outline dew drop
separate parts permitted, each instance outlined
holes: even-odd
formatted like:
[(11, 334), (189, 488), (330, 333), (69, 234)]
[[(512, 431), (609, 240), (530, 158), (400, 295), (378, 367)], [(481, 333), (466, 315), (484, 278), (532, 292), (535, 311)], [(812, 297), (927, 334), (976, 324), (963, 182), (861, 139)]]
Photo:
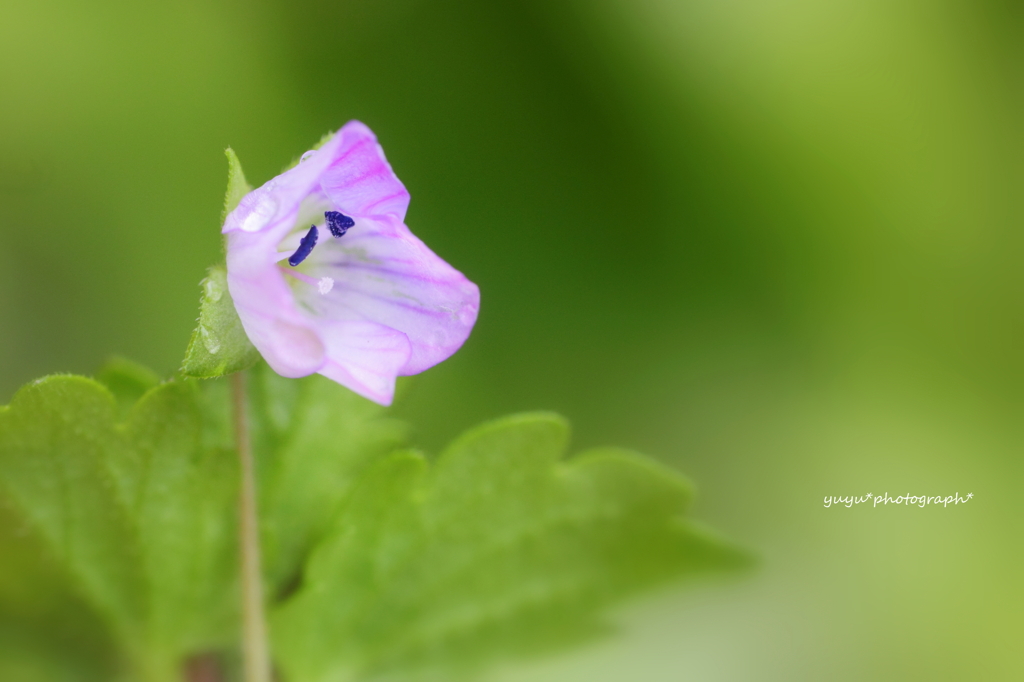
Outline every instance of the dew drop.
[(311, 157), (316, 154), (316, 150), (310, 150), (306, 152), (300, 157), (300, 163), (304, 162), (305, 161)]
[(221, 345), (219, 341), (207, 327), (200, 325), (199, 330), (203, 343), (207, 350), (211, 355), (215, 355), (219, 352)]
[(277, 201), (268, 195), (264, 195), (257, 200), (255, 206), (252, 207), (248, 215), (242, 220), (241, 229), (247, 232), (255, 232), (264, 228), (272, 220), (276, 213), (278, 206)]
[(206, 279), (204, 283), (205, 293), (207, 298), (214, 302), (219, 302), (223, 294), (223, 292), (219, 284), (215, 281), (211, 279)]
[(330, 277), (324, 277), (320, 278), (318, 282), (318, 290), (321, 295), (325, 295), (329, 293), (332, 289), (334, 285), (334, 279)]

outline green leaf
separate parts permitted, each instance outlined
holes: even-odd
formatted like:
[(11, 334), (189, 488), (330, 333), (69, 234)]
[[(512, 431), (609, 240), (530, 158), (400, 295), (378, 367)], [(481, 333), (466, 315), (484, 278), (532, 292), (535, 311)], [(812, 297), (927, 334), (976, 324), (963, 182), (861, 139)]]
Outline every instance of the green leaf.
[[(83, 377), (53, 376), (23, 388), (8, 407), (0, 407), (0, 505), (0, 532), (0, 574), (0, 630), (19, 631), (19, 650), (76, 652), (60, 642), (93, 638), (100, 651), (108, 644), (106, 629), (96, 627), (97, 617), (110, 629), (109, 637), (139, 681), (175, 679), (182, 659), (199, 651), (233, 649), (238, 632), (235, 535), (236, 461), (230, 426), (228, 382), (180, 380), (155, 385), (155, 375), (127, 361), (115, 359), (96, 374), (117, 392), (118, 402), (142, 395), (122, 416), (108, 388)], [(283, 380), (262, 363), (249, 374), (250, 420), (256, 446), (268, 595), (285, 593), (296, 580), (311, 547), (319, 541), (360, 471), (404, 442), (405, 425), (385, 416), (384, 409), (321, 377)], [(80, 655), (68, 665), (88, 668)]]
[(744, 556), (682, 518), (693, 493), (682, 477), (638, 455), (615, 449), (592, 450), (563, 463), (569, 428), (555, 415), (536, 414), (512, 417), (477, 428), (461, 437), (430, 467), (422, 456), (406, 452), (386, 457), (361, 479), (329, 534), (312, 555), (300, 590), (275, 613), (272, 630), (277, 654), (290, 680), (306, 682), (369, 679), (382, 675), (402, 677), (433, 671), (442, 679), (472, 671), (492, 657), (537, 652), (585, 638), (600, 629), (599, 608), (641, 588), (695, 572), (741, 565)]
[(136, 680), (178, 680), (180, 659), (185, 653), (231, 642), (236, 628), (234, 526), (234, 460), (233, 453), (202, 448), (202, 431), (194, 382), (170, 382), (150, 390), (132, 409), (125, 424), (116, 423), (115, 401), (106, 388), (87, 378), (62, 376), (47, 378), (23, 388), (0, 414), (0, 489), (65, 572), (83, 599), (107, 623)]
[(96, 374), (95, 379), (107, 387), (117, 402), (119, 418), (123, 419), (134, 404), (148, 391), (160, 383), (160, 379), (157, 374), (148, 368), (128, 359), (118, 356), (113, 356), (106, 362)]
[(225, 269), (221, 266), (210, 267), (208, 275), (201, 284), (203, 291), (200, 306), (200, 315), (197, 328), (192, 334), (181, 370), (183, 375), (200, 378), (213, 378), (244, 370), (256, 364), (261, 357), (246, 335), (228, 290)]
[(117, 491), (106, 465), (107, 455), (123, 446), (114, 427), (115, 403), (110, 394), (97, 383), (81, 377), (59, 376), (43, 379), (20, 390), (0, 416), (0, 472), (8, 497), (15, 503), (30, 524), (47, 540), (48, 545), (62, 564), (69, 566), (94, 606), (111, 619), (135, 628), (142, 618), (143, 578), (137, 566), (137, 536), (124, 509), (117, 503)]
[(105, 624), (75, 593), (75, 586), (64, 573), (38, 537), (33, 534), (11, 504), (0, 495), (0, 681), (54, 680), (113, 680), (115, 668), (112, 643)]
[[(600, 631), (602, 606), (657, 582), (740, 563), (741, 555), (682, 518), (692, 492), (684, 479), (638, 455), (614, 449), (596, 450), (562, 461), (569, 429), (556, 415), (522, 415), (483, 426), (459, 438), (433, 465), (405, 447), (405, 427), (382, 408), (321, 377), (284, 380), (262, 363), (247, 374), (251, 429), (255, 448), (267, 596), (273, 611), (274, 654), (290, 682), (434, 675), (446, 680), (478, 669), (494, 657), (530, 654), (570, 644)], [(13, 668), (0, 668), (0, 679), (35, 676), (41, 679), (128, 679), (146, 682), (178, 681), (183, 660), (199, 653), (235, 651), (239, 631), (235, 549), (236, 459), (231, 438), (228, 381), (175, 380), (154, 384), (155, 376), (126, 361), (116, 360), (97, 373), (118, 395), (94, 380), (68, 376), (49, 377), (23, 388), (0, 414), (0, 633)], [(121, 415), (117, 406), (141, 394)]]

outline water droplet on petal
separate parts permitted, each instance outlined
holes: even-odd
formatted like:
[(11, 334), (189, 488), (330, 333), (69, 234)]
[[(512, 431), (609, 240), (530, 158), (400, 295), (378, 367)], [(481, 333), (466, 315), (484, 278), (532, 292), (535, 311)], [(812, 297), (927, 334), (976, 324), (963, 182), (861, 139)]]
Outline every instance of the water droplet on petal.
[(304, 162), (305, 161), (311, 157), (316, 154), (316, 150), (310, 150), (306, 152), (300, 157), (300, 163)]
[(318, 282), (318, 290), (321, 295), (325, 295), (331, 291), (334, 285), (334, 279), (330, 277), (325, 277), (320, 278)]
[(266, 194), (257, 200), (247, 216), (241, 221), (241, 230), (248, 232), (255, 232), (264, 228), (272, 220), (276, 213), (278, 205), (276, 200)]

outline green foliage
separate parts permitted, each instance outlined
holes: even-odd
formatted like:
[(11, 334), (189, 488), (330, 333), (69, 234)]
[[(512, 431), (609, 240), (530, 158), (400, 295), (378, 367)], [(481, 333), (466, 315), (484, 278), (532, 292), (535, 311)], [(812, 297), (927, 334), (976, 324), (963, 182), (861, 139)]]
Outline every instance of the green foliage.
[(123, 357), (113, 356), (103, 365), (96, 375), (96, 380), (106, 386), (117, 402), (119, 418), (123, 420), (133, 405), (148, 391), (160, 383), (160, 379), (157, 374), (148, 368)]
[(124, 656), (141, 680), (174, 680), (181, 652), (229, 641), (234, 631), (233, 460), (222, 451), (202, 449), (195, 386), (190, 382), (169, 383), (153, 388), (133, 407), (123, 424), (116, 423), (116, 404), (109, 391), (95, 381), (79, 377), (60, 376), (43, 379), (21, 390), (0, 416), (0, 483), (6, 496), (67, 575), (71, 585), (109, 626)]
[(29, 531), (24, 520), (0, 492), (0, 680), (7, 682), (29, 682), (34, 680), (87, 682), (109, 680), (113, 677), (114, 662), (111, 658), (110, 638), (105, 625), (90, 607), (76, 595), (72, 585), (62, 578), (61, 568), (37, 536)]
[(554, 414), (527, 414), (489, 423), (462, 436), (431, 467), (420, 454), (402, 451), (382, 460), (363, 478), (326, 539), (311, 558), (302, 590), (279, 610), (273, 624), (278, 654), (291, 679), (313, 681), (434, 673), (442, 680), (471, 671), (489, 657), (529, 653), (562, 645), (596, 631), (595, 613), (608, 601), (671, 576), (737, 564), (742, 557), (681, 520), (692, 491), (686, 480), (640, 456), (619, 450), (595, 450), (561, 463), (568, 438), (567, 424)]
[[(692, 492), (683, 478), (637, 455), (617, 450), (595, 450), (562, 462), (569, 431), (560, 417), (542, 414), (512, 417), (477, 428), (458, 439), (433, 463), (406, 448), (405, 428), (384, 409), (319, 376), (298, 380), (281, 379), (261, 363), (249, 373), (250, 417), (256, 451), (267, 596), (272, 607), (274, 655), (290, 682), (440, 675), (446, 679), (473, 671), (496, 657), (522, 655), (565, 645), (598, 631), (600, 607), (645, 586), (694, 572), (737, 564), (739, 555), (681, 519)], [(51, 376), (23, 388), (0, 414), (0, 567), (0, 633), (14, 654), (5, 659), (4, 679), (124, 679), (153, 682), (179, 679), (182, 660), (201, 652), (233, 650), (238, 632), (235, 532), (236, 463), (230, 437), (227, 382), (183, 379), (160, 383), (146, 369), (115, 359), (97, 374), (103, 383), (75, 376)], [(118, 409), (135, 396), (131, 409)]]
[[(190, 339), (180, 372), (187, 376), (201, 378), (212, 378), (244, 370), (256, 364), (260, 358), (259, 353), (249, 340), (242, 326), (228, 289), (224, 267), (216, 266), (209, 269), (208, 275), (203, 281), (198, 324)], [(240, 162), (232, 149), (228, 148), (226, 152), (229, 166), (227, 190), (225, 196), (222, 222), (252, 188), (246, 181)]]

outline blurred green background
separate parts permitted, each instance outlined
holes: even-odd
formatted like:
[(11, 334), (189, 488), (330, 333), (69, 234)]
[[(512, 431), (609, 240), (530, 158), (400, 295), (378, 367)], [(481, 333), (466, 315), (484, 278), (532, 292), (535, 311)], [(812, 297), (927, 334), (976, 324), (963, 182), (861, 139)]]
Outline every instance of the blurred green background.
[[(0, 0), (0, 403), (23, 382), (53, 371), (92, 372), (109, 353), (125, 354), (169, 375), (177, 366), (193, 326), (204, 269), (220, 257), (219, 213), (226, 172), (223, 147), (236, 149), (252, 182), (263, 183), (326, 132), (355, 117), (372, 126), (413, 197), (407, 223), (435, 250), (481, 286), (483, 311), (470, 342), (450, 361), (414, 380), (396, 411), (415, 425), (418, 442), (433, 452), (468, 425), (515, 410), (553, 408), (574, 421), (576, 447), (610, 443), (637, 448), (687, 472), (702, 489), (696, 515), (760, 553), (763, 565), (744, 580), (656, 594), (613, 615), (623, 634), (565, 655), (495, 671), (494, 680), (1023, 680), (1024, 396), (1024, 243), (1024, 6), (1012, 0), (726, 0), (416, 0), (319, 2)], [(822, 508), (824, 495), (975, 493), (970, 505), (953, 508)]]

